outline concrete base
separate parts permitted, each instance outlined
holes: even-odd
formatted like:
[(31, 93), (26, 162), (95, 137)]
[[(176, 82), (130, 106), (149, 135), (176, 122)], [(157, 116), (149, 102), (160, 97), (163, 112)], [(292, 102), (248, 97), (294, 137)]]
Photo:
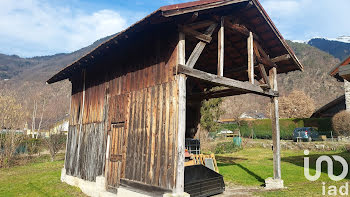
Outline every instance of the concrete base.
[(119, 187), (118, 190), (117, 194), (106, 191), (105, 186), (105, 177), (102, 176), (96, 177), (96, 182), (92, 182), (88, 181), (75, 177), (66, 174), (66, 171), (64, 167), (61, 172), (61, 181), (73, 186), (80, 188), (82, 192), (89, 196), (94, 197), (123, 197), (127, 196), (138, 197), (149, 197), (149, 196), (132, 191), (122, 187)]
[(274, 179), (270, 177), (266, 179), (265, 180), (265, 189), (270, 190), (280, 189), (284, 189), (284, 183), (282, 179)]
[(181, 193), (167, 193), (162, 196), (164, 197), (190, 197), (190, 194), (189, 194), (185, 192)]

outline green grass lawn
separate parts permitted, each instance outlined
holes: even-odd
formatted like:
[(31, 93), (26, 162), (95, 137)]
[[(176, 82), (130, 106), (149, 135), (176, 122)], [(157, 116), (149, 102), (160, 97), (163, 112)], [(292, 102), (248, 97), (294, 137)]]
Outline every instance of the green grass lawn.
[(40, 196), (84, 196), (78, 188), (72, 187), (60, 181), (60, 174), (64, 163), (63, 160), (53, 162), (49, 162), (48, 157), (44, 157), (24, 166), (18, 166), (4, 169), (0, 169), (0, 196), (4, 196), (8, 197), (15, 196), (31, 196), (35, 197)]
[[(230, 182), (236, 184), (250, 186), (259, 186), (263, 185), (266, 178), (274, 176), (273, 175), (272, 150), (260, 148), (253, 148), (249, 149), (245, 149), (231, 154), (216, 155), (220, 172), (224, 176), (225, 182)], [(265, 191), (261, 193), (256, 193), (256, 195), (263, 196), (322, 196), (322, 182), (325, 182), (327, 187), (331, 185), (340, 186), (345, 184), (345, 182), (349, 181), (349, 176), (342, 181), (336, 182), (328, 178), (327, 169), (325, 162), (322, 163), (322, 174), (319, 180), (312, 182), (306, 179), (304, 175), (304, 155), (303, 151), (289, 150), (284, 150), (281, 155), (282, 157), (282, 178), (287, 189), (276, 191)], [(350, 155), (346, 152), (313, 152), (311, 151), (309, 155), (310, 159), (310, 174), (315, 175), (315, 160), (322, 155), (339, 155), (344, 157), (349, 163), (350, 159)], [(342, 170), (341, 164), (335, 161), (334, 174), (339, 175)]]
[[(0, 196), (5, 196), (7, 197), (16, 196), (84, 196), (78, 188), (72, 187), (60, 181), (60, 175), (63, 164), (63, 155), (59, 161), (49, 162), (48, 156), (41, 157), (24, 166), (18, 166), (10, 168), (0, 169)], [(263, 185), (266, 178), (273, 176), (272, 152), (270, 149), (256, 148), (249, 148), (230, 154), (216, 155), (220, 172), (224, 177), (226, 183), (232, 183), (245, 186), (259, 186)], [(308, 181), (304, 176), (304, 156), (303, 151), (285, 150), (282, 153), (282, 177), (287, 189), (275, 191), (264, 191), (254, 194), (260, 196), (322, 196), (322, 182), (325, 182), (327, 186), (334, 185), (339, 187), (349, 181), (349, 176), (344, 180), (337, 182), (332, 181), (328, 177), (325, 162), (322, 168), (323, 172), (319, 180), (312, 182)], [(335, 152), (310, 152), (310, 166), (312, 176), (315, 172), (315, 160), (322, 155), (340, 155), (350, 162), (350, 154), (347, 152), (333, 151)], [(341, 174), (342, 169), (341, 165), (335, 161), (335, 175)]]

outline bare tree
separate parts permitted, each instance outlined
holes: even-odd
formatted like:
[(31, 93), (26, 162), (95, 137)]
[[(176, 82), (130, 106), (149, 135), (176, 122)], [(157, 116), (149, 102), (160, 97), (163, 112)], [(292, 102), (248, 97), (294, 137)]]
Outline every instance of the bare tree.
[(3, 149), (0, 152), (0, 166), (9, 166), (13, 159), (15, 152), (17, 148), (24, 139), (24, 134), (16, 129), (23, 127), (26, 115), (26, 113), (22, 110), (22, 106), (17, 100), (15, 94), (8, 92), (0, 92), (0, 121), (1, 119), (0, 126), (0, 150)]
[(31, 126), (32, 134), (32, 138), (36, 137), (35, 136), (34, 132), (35, 132), (36, 125), (35, 121), (36, 119), (37, 107), (37, 103), (35, 99), (34, 102), (32, 116), (32, 121)]
[[(313, 99), (307, 95), (302, 91), (298, 90), (293, 90), (290, 94), (286, 96), (280, 97), (279, 102), (279, 110), (280, 118), (308, 118), (314, 113), (315, 109), (315, 104)], [(269, 105), (266, 109), (267, 113), (271, 109)]]
[(0, 148), (2, 145), (3, 151), (0, 155), (0, 167), (9, 167), (13, 162), (14, 157), (17, 149), (19, 146), (23, 141), (25, 137), (26, 136), (22, 134), (17, 132), (16, 130), (7, 130), (6, 133), (2, 133), (0, 139), (1, 137)]
[(17, 101), (16, 97), (13, 93), (9, 92), (9, 93), (2, 92), (1, 94), (0, 92), (0, 120), (1, 120), (0, 124), (1, 128), (14, 129), (19, 128), (24, 126), (25, 119), (26, 113), (22, 109), (22, 105)]
[(259, 111), (261, 108), (261, 104), (257, 102), (258, 98), (257, 96), (249, 95), (240, 95), (238, 96), (234, 96), (226, 98), (224, 100), (221, 106), (221, 108), (225, 109), (225, 114), (221, 117), (223, 118), (232, 119), (236, 122), (238, 126), (241, 126), (242, 122), (240, 118), (243, 113), (248, 111), (253, 110)]
[(40, 119), (38, 127), (38, 131), (36, 139), (37, 138), (38, 140), (38, 136), (42, 135), (41, 134), (40, 130), (42, 125), (44, 113), (45, 111), (46, 100), (44, 97), (43, 102), (41, 113), (40, 118)]
[(44, 139), (46, 145), (49, 150), (51, 157), (51, 161), (54, 161), (56, 156), (58, 152), (64, 148), (66, 140), (66, 136), (62, 131), (62, 127), (58, 129), (58, 133), (54, 133), (50, 132), (49, 137)]

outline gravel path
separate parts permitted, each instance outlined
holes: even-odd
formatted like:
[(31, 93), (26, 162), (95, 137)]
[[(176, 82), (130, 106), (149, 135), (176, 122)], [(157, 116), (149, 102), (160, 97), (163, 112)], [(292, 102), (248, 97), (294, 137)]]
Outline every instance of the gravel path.
[(225, 191), (223, 194), (216, 195), (215, 197), (232, 197), (230, 196), (239, 197), (249, 197), (254, 196), (253, 193), (256, 192), (262, 191), (264, 189), (261, 187), (255, 187), (245, 186), (233, 185), (229, 185), (231, 186), (226, 186)]

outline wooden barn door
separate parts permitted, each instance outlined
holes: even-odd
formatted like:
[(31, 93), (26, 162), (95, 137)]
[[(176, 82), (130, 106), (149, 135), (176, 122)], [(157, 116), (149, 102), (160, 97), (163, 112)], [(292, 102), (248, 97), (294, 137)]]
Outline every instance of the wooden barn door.
[(124, 123), (119, 123), (117, 124), (112, 124), (111, 127), (110, 137), (109, 154), (109, 166), (107, 178), (108, 190), (115, 191), (119, 186), (120, 182), (120, 178), (122, 167), (122, 158), (123, 158), (122, 154), (125, 131), (124, 127)]

